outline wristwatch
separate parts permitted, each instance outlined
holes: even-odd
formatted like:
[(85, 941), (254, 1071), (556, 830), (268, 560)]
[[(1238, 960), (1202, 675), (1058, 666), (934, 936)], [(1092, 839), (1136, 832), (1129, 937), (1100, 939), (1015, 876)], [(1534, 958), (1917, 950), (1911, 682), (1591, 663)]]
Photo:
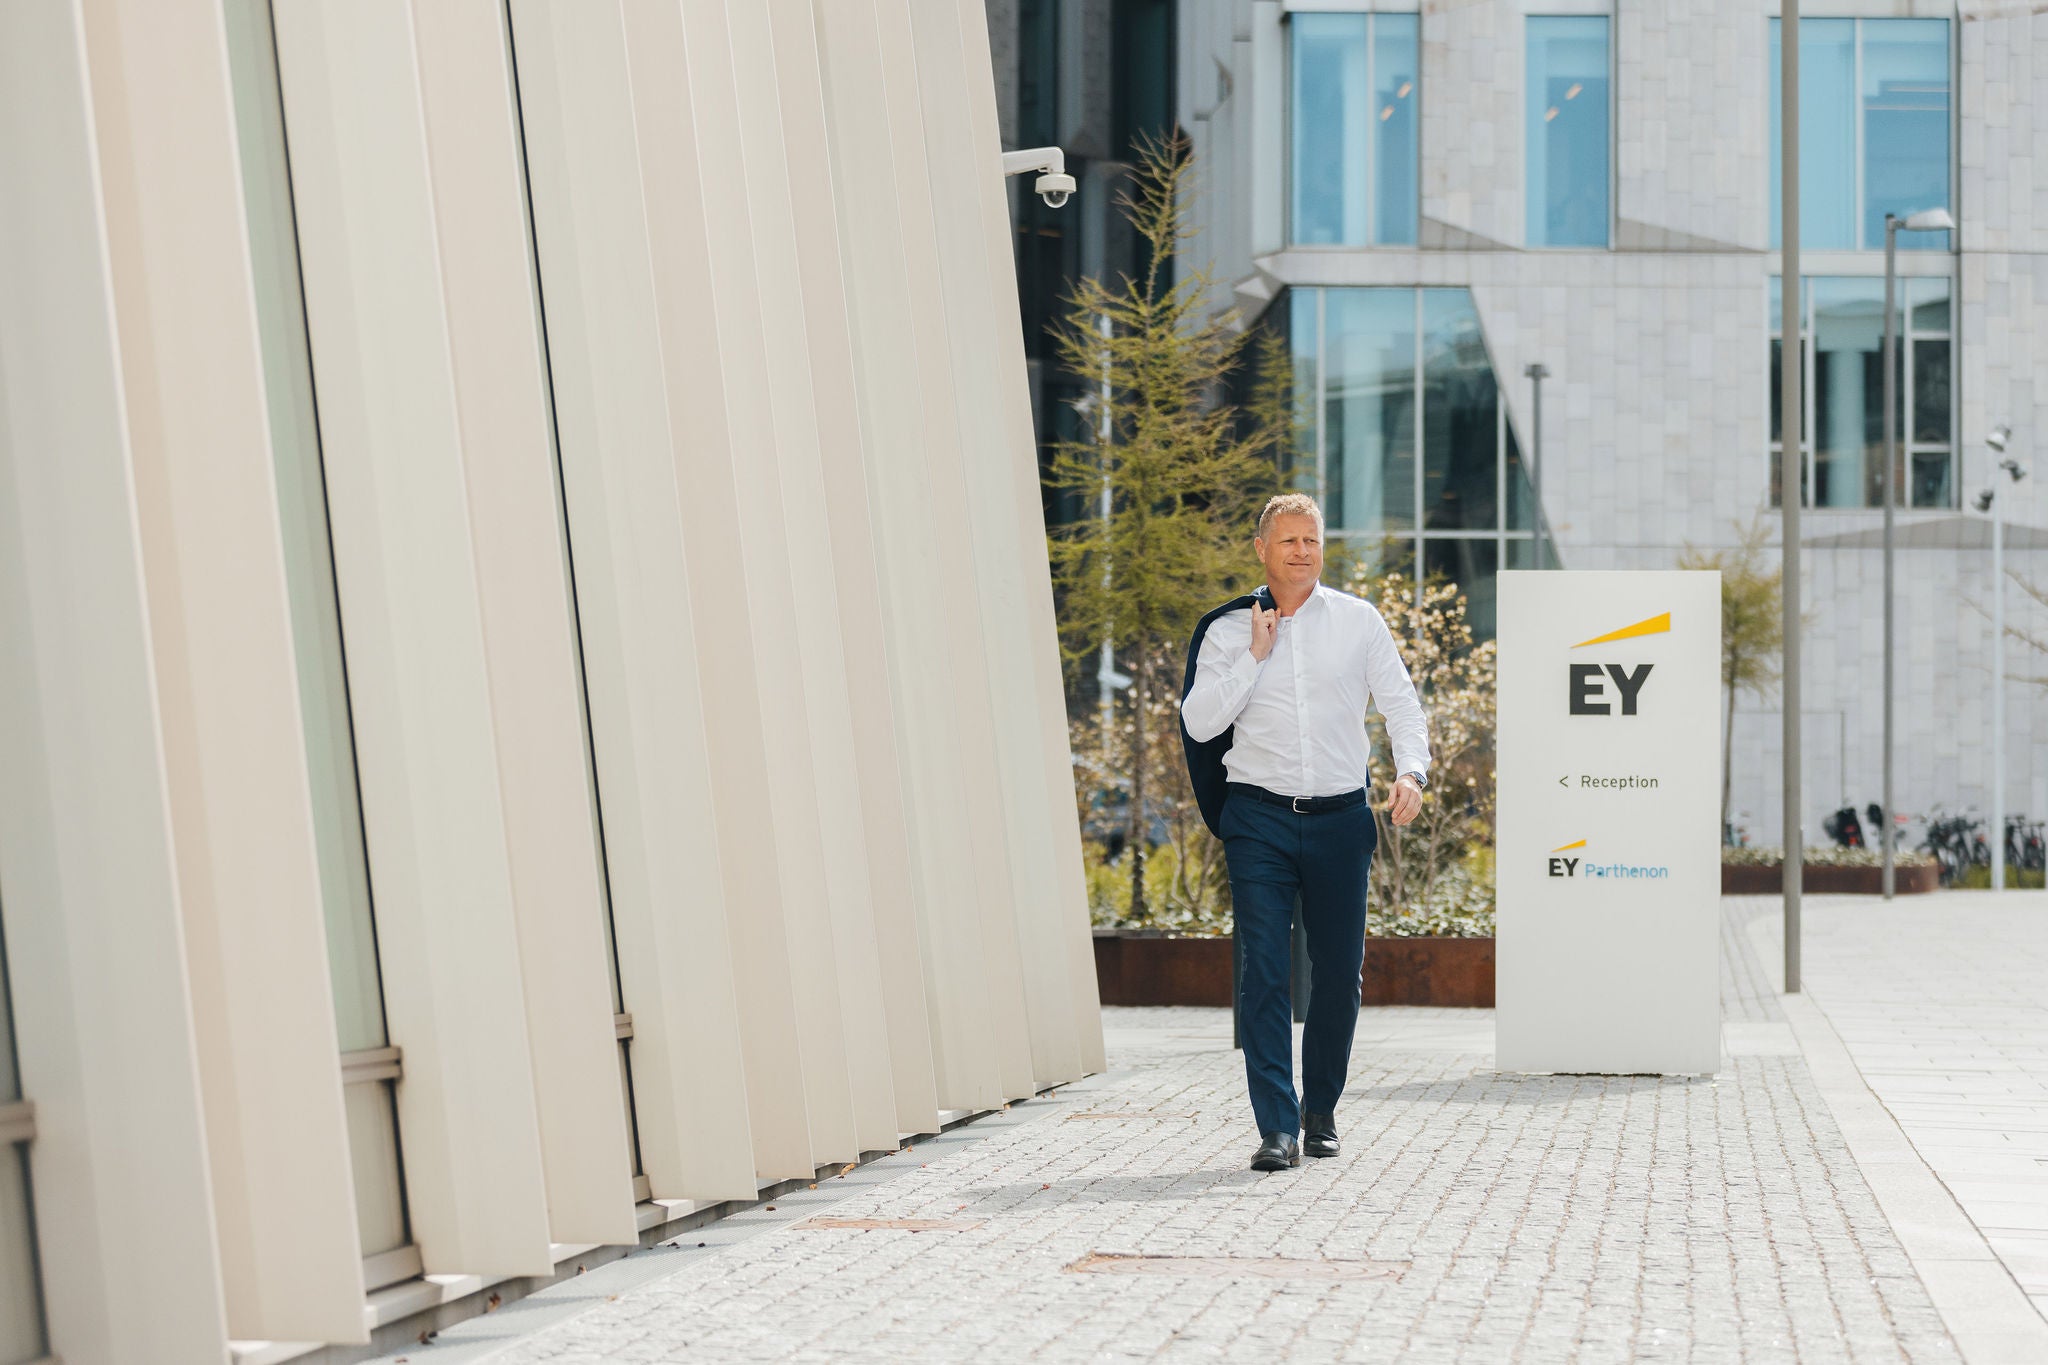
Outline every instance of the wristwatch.
[(1429, 784), (1426, 774), (1419, 771), (1410, 771), (1401, 775), (1413, 779), (1419, 791), (1426, 791)]

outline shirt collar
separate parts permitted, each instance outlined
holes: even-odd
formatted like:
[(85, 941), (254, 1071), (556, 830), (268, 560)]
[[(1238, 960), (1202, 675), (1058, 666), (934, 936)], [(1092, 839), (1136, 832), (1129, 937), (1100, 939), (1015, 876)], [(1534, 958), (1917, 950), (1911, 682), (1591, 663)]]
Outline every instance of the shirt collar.
[(1313, 586), (1309, 595), (1293, 615), (1297, 617), (1322, 601), (1326, 592), (1326, 586), (1319, 582)]

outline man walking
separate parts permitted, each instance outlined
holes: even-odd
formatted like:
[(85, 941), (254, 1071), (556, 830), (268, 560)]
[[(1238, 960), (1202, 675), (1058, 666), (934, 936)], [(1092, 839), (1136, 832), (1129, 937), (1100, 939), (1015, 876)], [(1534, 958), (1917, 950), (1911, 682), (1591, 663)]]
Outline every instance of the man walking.
[[(1283, 493), (1261, 511), (1254, 548), (1268, 578), (1265, 587), (1210, 614), (1197, 629), (1181, 718), (1198, 796), (1221, 789), (1220, 811), (1203, 810), (1225, 845), (1242, 967), (1239, 1017), (1251, 1104), (1262, 1140), (1251, 1167), (1267, 1172), (1299, 1166), (1303, 1135), (1309, 1156), (1334, 1158), (1341, 1150), (1333, 1113), (1346, 1079), (1360, 997), (1368, 869), (1378, 838), (1369, 802), (1368, 698), (1384, 715), (1397, 777), (1388, 802), (1392, 821), (1405, 825), (1419, 812), (1429, 761), (1426, 719), (1385, 621), (1369, 603), (1321, 584), (1324, 518), (1312, 497)], [(1311, 970), (1310, 1005), (1302, 1036), (1302, 1096), (1295, 1094), (1289, 987), (1293, 909), (1299, 896)], [(1208, 772), (1220, 750), (1223, 774)]]

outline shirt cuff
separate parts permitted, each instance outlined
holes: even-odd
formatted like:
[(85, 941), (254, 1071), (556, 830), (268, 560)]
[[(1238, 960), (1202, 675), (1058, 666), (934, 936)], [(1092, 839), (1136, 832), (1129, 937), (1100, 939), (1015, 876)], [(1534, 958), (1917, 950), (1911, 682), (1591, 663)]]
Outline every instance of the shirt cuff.
[(1234, 678), (1243, 681), (1250, 681), (1257, 676), (1265, 661), (1259, 659), (1251, 653), (1248, 645), (1243, 653), (1233, 663), (1229, 674)]

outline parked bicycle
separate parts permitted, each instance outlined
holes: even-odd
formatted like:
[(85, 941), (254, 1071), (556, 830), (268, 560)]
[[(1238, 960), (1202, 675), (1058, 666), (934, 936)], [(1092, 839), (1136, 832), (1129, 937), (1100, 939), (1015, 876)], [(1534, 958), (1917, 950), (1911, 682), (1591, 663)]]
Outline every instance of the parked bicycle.
[(1823, 820), (1823, 830), (1838, 846), (1848, 848), (1867, 847), (1862, 823), (1854, 806), (1845, 806)]
[(1928, 818), (1926, 837), (1921, 847), (1937, 859), (1939, 883), (1945, 887), (1953, 886), (1959, 881), (1965, 869), (1980, 860), (1988, 863), (1988, 849), (1981, 830), (1982, 822), (1972, 817), (1935, 814)]
[(2048, 865), (2048, 846), (2044, 846), (2043, 822), (2027, 820), (2024, 815), (2007, 816), (2005, 833), (2006, 861), (2009, 867), (2029, 871), (2039, 871)]

